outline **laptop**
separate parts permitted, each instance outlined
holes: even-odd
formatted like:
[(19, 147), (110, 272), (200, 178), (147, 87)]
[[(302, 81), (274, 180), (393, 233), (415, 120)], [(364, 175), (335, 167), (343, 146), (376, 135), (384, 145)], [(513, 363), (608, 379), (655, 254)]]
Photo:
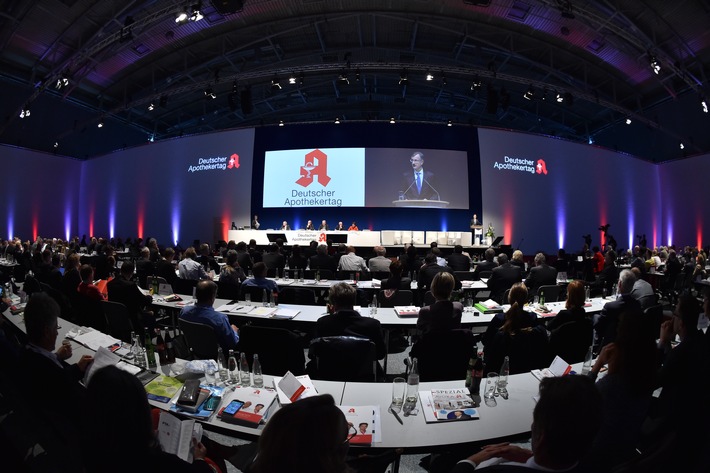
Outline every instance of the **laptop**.
[(503, 237), (501, 236), (497, 236), (493, 242), (492, 241), (491, 247), (497, 247), (503, 239)]
[(287, 240), (285, 233), (267, 233), (267, 237), (270, 243), (271, 242), (275, 242), (279, 239), (280, 239), (285, 243)]

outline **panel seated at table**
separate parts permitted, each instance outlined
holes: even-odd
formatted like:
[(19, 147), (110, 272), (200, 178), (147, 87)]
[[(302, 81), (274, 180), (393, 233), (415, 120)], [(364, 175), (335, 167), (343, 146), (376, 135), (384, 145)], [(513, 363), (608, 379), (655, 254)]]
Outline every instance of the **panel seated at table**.
[(237, 242), (241, 241), (248, 242), (253, 239), (255, 240), (257, 245), (264, 246), (272, 243), (268, 236), (277, 234), (285, 236), (285, 244), (290, 246), (296, 244), (303, 246), (308, 246), (311, 241), (316, 241), (325, 244), (328, 239), (332, 239), (334, 243), (343, 243), (358, 247), (372, 247), (380, 245), (380, 232), (376, 231), (321, 231), (291, 230), (285, 231), (276, 229), (274, 230), (228, 230), (228, 239)]

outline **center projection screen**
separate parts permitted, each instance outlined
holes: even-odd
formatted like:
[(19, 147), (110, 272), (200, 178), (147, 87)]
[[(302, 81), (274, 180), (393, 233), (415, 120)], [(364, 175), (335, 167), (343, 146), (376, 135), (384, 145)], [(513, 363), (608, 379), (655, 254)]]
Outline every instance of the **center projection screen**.
[[(455, 150), (408, 149), (397, 148), (312, 148), (308, 149), (266, 151), (264, 167), (263, 208), (342, 207), (393, 207), (408, 206), (406, 201), (413, 201), (451, 209), (467, 209), (469, 204), (468, 171), (467, 152)], [(420, 171), (418, 180), (415, 176), (415, 170)]]

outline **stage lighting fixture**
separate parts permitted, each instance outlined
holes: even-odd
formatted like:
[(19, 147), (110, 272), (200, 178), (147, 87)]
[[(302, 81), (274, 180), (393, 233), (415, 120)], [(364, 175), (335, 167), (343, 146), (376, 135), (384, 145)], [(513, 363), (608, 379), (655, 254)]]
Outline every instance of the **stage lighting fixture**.
[(683, 150), (685, 148), (683, 143), (681, 141), (680, 145), (680, 149)]
[(405, 70), (400, 73), (399, 84), (400, 85), (407, 85), (408, 83), (408, 78), (407, 71)]
[(448, 120), (447, 125), (449, 127), (453, 126), (452, 125), (452, 120)]
[(284, 121), (282, 120), (280, 120), (278, 126), (283, 127), (284, 125)]
[(428, 72), (427, 71), (426, 77), (426, 81), (432, 81), (434, 79), (434, 75), (432, 73)]
[(292, 74), (291, 76), (290, 74), (288, 81), (290, 85), (294, 85), (297, 83), (297, 79), (295, 75), (296, 74)]
[(279, 77), (274, 77), (271, 82), (271, 89), (275, 91), (277, 90), (281, 90), (283, 88), (282, 87), (278, 78)]
[(564, 102), (564, 97), (562, 93), (557, 93), (556, 96), (556, 100), (559, 104), (560, 103)]
[(344, 73), (339, 74), (337, 81), (339, 85), (349, 85), (349, 81), (347, 75)]
[(532, 100), (534, 98), (534, 94), (535, 94), (532, 84), (524, 94), (523, 97), (528, 100)]
[(191, 7), (192, 13), (191, 11), (190, 21), (196, 22), (201, 20), (204, 18), (201, 12), (202, 6), (201, 7), (201, 2), (198, 2)]
[(31, 113), (28, 105), (26, 105), (21, 111), (19, 115), (21, 119), (22, 118), (30, 117)]
[(396, 122), (394, 117), (391, 117), (389, 121), (390, 124), (395, 124)]
[(204, 91), (205, 98), (216, 99), (216, 95), (210, 85)]
[(340, 118), (338, 117), (337, 116), (334, 122), (336, 124), (340, 124), (341, 122), (340, 123)]
[(153, 111), (155, 107), (154, 105), (155, 104), (151, 102), (148, 107), (149, 112), (150, 111)]
[(627, 117), (625, 121), (626, 124), (629, 125), (633, 122), (632, 121), (631, 118)]
[(661, 67), (660, 63), (656, 57), (652, 55), (650, 59), (650, 64), (654, 73), (657, 75), (661, 72)]
[(701, 100), (701, 104), (702, 110), (704, 113), (708, 113), (708, 106), (707, 99), (703, 97)]
[(594, 140), (592, 136), (589, 136), (588, 140), (588, 144), (590, 145), (594, 144)]
[(188, 18), (188, 12), (184, 10), (180, 10), (177, 15), (175, 19), (175, 22), (179, 24), (186, 22)]
[(59, 143), (55, 141), (54, 145), (53, 146), (56, 150), (59, 146)]
[(479, 90), (481, 87), (482, 89), (482, 83), (478, 75), (476, 75), (473, 80), (470, 88), (473, 92), (473, 90)]
[(99, 128), (103, 128), (104, 124), (103, 118), (101, 118), (98, 123), (97, 126)]

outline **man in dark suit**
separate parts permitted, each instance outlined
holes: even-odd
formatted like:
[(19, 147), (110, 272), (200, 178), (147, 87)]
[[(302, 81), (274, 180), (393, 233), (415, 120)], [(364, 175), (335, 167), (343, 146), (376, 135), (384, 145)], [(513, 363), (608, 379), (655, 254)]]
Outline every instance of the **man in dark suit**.
[(62, 275), (58, 268), (52, 264), (52, 251), (48, 248), (41, 252), (42, 258), (42, 263), (37, 267), (36, 276), (37, 280), (57, 290), (61, 290)]
[(322, 270), (335, 271), (334, 261), (328, 254), (328, 249), (326, 245), (322, 244), (317, 247), (316, 251), (316, 255), (310, 257), (309, 262), (309, 267), (312, 271), (317, 269)]
[(155, 265), (150, 259), (150, 249), (147, 247), (143, 247), (140, 252), (140, 258), (136, 260), (135, 264), (136, 272), (139, 278), (139, 282), (142, 288), (146, 286), (147, 277), (154, 274), (155, 270)]
[[(418, 272), (417, 283), (418, 289), (426, 291), (430, 289), (431, 284), (435, 276), (440, 272), (450, 272), (453, 276), (453, 270), (447, 266), (439, 266), (437, 263), (437, 256), (431, 251), (425, 258), (424, 264)], [(461, 289), (461, 282), (455, 277), (455, 289)]]
[(498, 257), (499, 266), (493, 269), (491, 277), (487, 280), (487, 285), (491, 292), (491, 298), (500, 304), (504, 303), (503, 298), (505, 291), (511, 288), (513, 284), (522, 280), (522, 274), (520, 268), (510, 263), (508, 257), (505, 253), (500, 253)]
[(484, 260), (475, 265), (474, 274), (474, 279), (480, 279), (480, 273), (486, 271), (492, 271), (499, 265), (494, 261), (495, 255), (495, 250), (491, 248), (487, 248), (484, 253)]
[(318, 319), (315, 330), (315, 337), (340, 336), (352, 336), (366, 338), (374, 342), (376, 349), (376, 355), (378, 359), (383, 359), (386, 354), (386, 348), (380, 322), (376, 319), (362, 316), (353, 308), (357, 300), (357, 293), (355, 288), (345, 283), (338, 283), (330, 287), (328, 298), (328, 310), (329, 314)]
[(423, 199), (432, 200), (441, 200), (434, 178), (434, 173), (423, 170), (424, 156), (422, 152), (416, 151), (410, 158), (412, 170), (404, 173), (399, 191), (403, 193), (404, 200), (419, 200)]
[(285, 266), (285, 258), (279, 251), (279, 246), (275, 243), (271, 243), (269, 246), (269, 251), (263, 255), (263, 262), (266, 266), (269, 271), (269, 274), (275, 274), (277, 270), (281, 275)]
[(172, 247), (168, 247), (163, 250), (163, 256), (156, 262), (155, 271), (155, 275), (164, 278), (168, 284), (172, 284), (178, 277), (176, 272), (176, 268), (173, 262), (175, 252)]
[(546, 257), (542, 252), (536, 254), (534, 260), (535, 266), (531, 268), (528, 276), (525, 281), (525, 284), (532, 295), (537, 294), (537, 291), (540, 286), (549, 285), (555, 285), (557, 282), (557, 269), (546, 264)]
[(220, 268), (214, 257), (210, 253), (210, 246), (206, 243), (202, 243), (200, 246), (200, 256), (195, 260), (208, 270), (214, 271), (218, 275), (220, 271)]
[(151, 312), (144, 309), (152, 303), (152, 296), (144, 294), (131, 279), (133, 274), (133, 262), (127, 261), (122, 264), (119, 277), (113, 279), (107, 284), (108, 300), (113, 302), (117, 302), (125, 305), (134, 328), (150, 327), (156, 323)]
[(469, 271), (470, 267), (470, 258), (463, 254), (463, 247), (460, 245), (455, 245), (453, 253), (447, 258), (447, 263), (450, 268), (454, 271)]
[(237, 260), (240, 267), (245, 271), (253, 268), (254, 263), (251, 258), (251, 256), (247, 250), (247, 246), (245, 242), (241, 241), (236, 244)]
[(623, 270), (620, 274), (618, 284), (618, 296), (617, 300), (606, 303), (600, 313), (594, 315), (593, 320), (594, 325), (596, 354), (607, 344), (615, 341), (618, 323), (620, 315), (626, 311), (634, 311), (638, 313), (642, 312), (641, 305), (631, 294), (637, 278), (631, 270)]

